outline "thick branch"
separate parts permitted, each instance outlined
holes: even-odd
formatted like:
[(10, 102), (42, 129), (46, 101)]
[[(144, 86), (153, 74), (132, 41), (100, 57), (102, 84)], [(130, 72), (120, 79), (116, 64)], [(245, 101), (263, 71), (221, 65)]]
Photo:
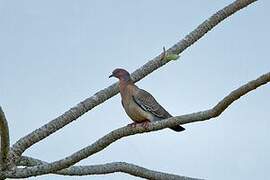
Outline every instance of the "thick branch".
[(4, 169), (6, 168), (6, 164), (8, 156), (10, 144), (9, 136), (9, 132), (8, 123), (7, 121), (4, 113), (1, 106), (0, 107), (0, 127), (1, 145), (0, 160), (1, 168)]
[(218, 116), (231, 104), (242, 96), (255, 89), (258, 87), (270, 82), (270, 72), (269, 72), (252, 81), (251, 81), (237, 89), (233, 91), (212, 108), (211, 109), (194, 113), (170, 118), (157, 122), (150, 123), (148, 127), (139, 126), (135, 127), (130, 127), (128, 126), (117, 129), (104, 136), (91, 145), (63, 159), (44, 165), (40, 165), (32, 167), (24, 168), (23, 173), (23, 177), (33, 176), (55, 172), (62, 169), (66, 168), (102, 150), (117, 140), (131, 135), (153, 131), (155, 131), (169, 127), (172, 127), (176, 125), (186, 124), (188, 123), (207, 120)]
[[(12, 152), (19, 156), (28, 148), (34, 144), (47, 137), (51, 134), (55, 132), (76, 119), (96, 106), (102, 103), (108, 99), (115, 95), (119, 92), (117, 85), (116, 83), (98, 92), (91, 97), (81, 102), (74, 107), (67, 111), (62, 115), (53, 120), (22, 138), (17, 141), (12, 147)], [(256, 1), (257, 0), (236, 0), (236, 1), (222, 9), (213, 15), (207, 20), (198, 26), (195, 30), (190, 33), (183, 39), (179, 42), (170, 48), (167, 52), (168, 53), (178, 54), (182, 52), (188, 47), (190, 46), (219, 23), (223, 20), (239, 10)], [(154, 71), (167, 63), (167, 61), (162, 60), (161, 55), (160, 55), (151, 60), (144, 65), (133, 73), (132, 72), (132, 77), (134, 80), (136, 82), (143, 78)]]
[[(180, 180), (200, 180), (198, 179), (188, 177), (165, 173), (151, 170), (132, 164), (124, 162), (113, 162), (111, 163), (102, 164), (98, 165), (80, 166), (72, 166), (68, 168), (55, 172), (53, 174), (72, 176), (94, 175), (106, 174), (118, 172), (126, 173), (135, 176), (150, 179), (171, 180), (175, 179)], [(22, 156), (18, 165), (19, 166), (34, 166), (43, 164), (48, 164), (48, 163), (40, 160), (29, 157)], [(23, 171), (23, 169), (17, 169), (16, 173), (9, 176), (11, 178), (21, 178), (19, 174), (24, 174), (19, 171)]]

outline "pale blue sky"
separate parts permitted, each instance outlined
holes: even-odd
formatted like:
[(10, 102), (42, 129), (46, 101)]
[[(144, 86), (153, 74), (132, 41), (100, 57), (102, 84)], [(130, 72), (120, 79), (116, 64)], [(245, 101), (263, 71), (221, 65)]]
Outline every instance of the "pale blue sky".
[[(49, 0), (45, 1), (25, 0), (16, 1), (0, 0), (0, 60), (1, 64), (0, 79), (0, 101), (9, 122), (11, 143), (59, 115), (77, 103), (116, 81), (107, 77), (115, 67), (124, 67), (131, 72), (161, 52), (163, 46), (169, 47), (181, 39), (212, 14), (232, 1), (179, 1), (175, 0), (163, 1), (119, 1), (95, 1)], [(247, 95), (236, 102), (219, 117), (206, 122), (185, 125), (186, 131), (182, 133), (165, 130), (121, 139), (103, 151), (79, 163), (84, 165), (119, 161), (123, 161), (140, 165), (150, 169), (170, 172), (182, 175), (211, 179), (270, 179), (269, 171), (270, 167), (270, 121), (270, 85), (266, 85)], [(270, 33), (269, 18), (269, 1), (259, 1), (224, 21), (181, 55), (180, 60), (168, 64), (137, 83), (142, 88), (152, 93), (156, 98), (171, 114), (178, 115), (204, 110), (213, 106), (232, 90), (270, 70), (269, 51)], [(53, 135), (29, 149), (24, 154), (48, 161), (58, 160), (86, 146), (111, 131), (131, 122), (122, 109), (119, 95), (117, 95)], [(128, 175), (117, 173), (112, 175), (98, 176), (91, 176), (91, 179), (138, 179)], [(47, 175), (35, 179), (74, 179), (74, 177)], [(75, 178), (88, 179), (89, 176)]]

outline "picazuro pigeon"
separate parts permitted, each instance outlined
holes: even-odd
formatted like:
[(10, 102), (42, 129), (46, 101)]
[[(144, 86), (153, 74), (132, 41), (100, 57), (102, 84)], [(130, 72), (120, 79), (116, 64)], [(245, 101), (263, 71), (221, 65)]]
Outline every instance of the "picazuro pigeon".
[[(139, 88), (135, 85), (131, 79), (129, 72), (123, 69), (118, 68), (113, 71), (112, 75), (108, 76), (111, 77), (115, 77), (119, 79), (119, 88), (122, 100), (122, 104), (127, 114), (134, 122), (135, 123), (131, 124), (136, 126), (137, 123), (142, 123), (144, 126), (148, 124), (148, 122), (161, 121), (159, 120), (166, 119), (172, 117), (155, 99), (151, 94), (144, 90)], [(181, 126), (177, 125), (178, 126), (171, 127), (171, 129), (178, 132), (186, 129)]]

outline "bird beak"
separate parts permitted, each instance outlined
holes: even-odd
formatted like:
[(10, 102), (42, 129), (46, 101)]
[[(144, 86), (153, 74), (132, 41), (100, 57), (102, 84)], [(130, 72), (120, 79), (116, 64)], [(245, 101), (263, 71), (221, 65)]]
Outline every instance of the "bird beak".
[(109, 77), (110, 78), (115, 76), (113, 75), (112, 73)]

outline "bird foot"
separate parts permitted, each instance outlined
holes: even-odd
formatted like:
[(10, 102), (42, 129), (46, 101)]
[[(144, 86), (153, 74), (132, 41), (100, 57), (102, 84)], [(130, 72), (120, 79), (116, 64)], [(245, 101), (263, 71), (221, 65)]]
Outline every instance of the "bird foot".
[(138, 125), (139, 125), (145, 128), (148, 128), (150, 122), (148, 121), (143, 121), (145, 122), (137, 123), (136, 122), (128, 124), (127, 126), (134, 128)]
[(128, 126), (134, 128), (135, 128), (138, 123), (134, 122), (135, 123), (131, 123), (126, 126)]
[(149, 121), (145, 121), (145, 122), (140, 123), (141, 126), (145, 128), (148, 128), (149, 124)]
[(143, 121), (145, 122), (137, 123), (136, 122), (128, 124), (127, 126), (134, 128), (138, 125), (139, 125), (145, 128), (148, 128), (150, 122), (148, 121)]

